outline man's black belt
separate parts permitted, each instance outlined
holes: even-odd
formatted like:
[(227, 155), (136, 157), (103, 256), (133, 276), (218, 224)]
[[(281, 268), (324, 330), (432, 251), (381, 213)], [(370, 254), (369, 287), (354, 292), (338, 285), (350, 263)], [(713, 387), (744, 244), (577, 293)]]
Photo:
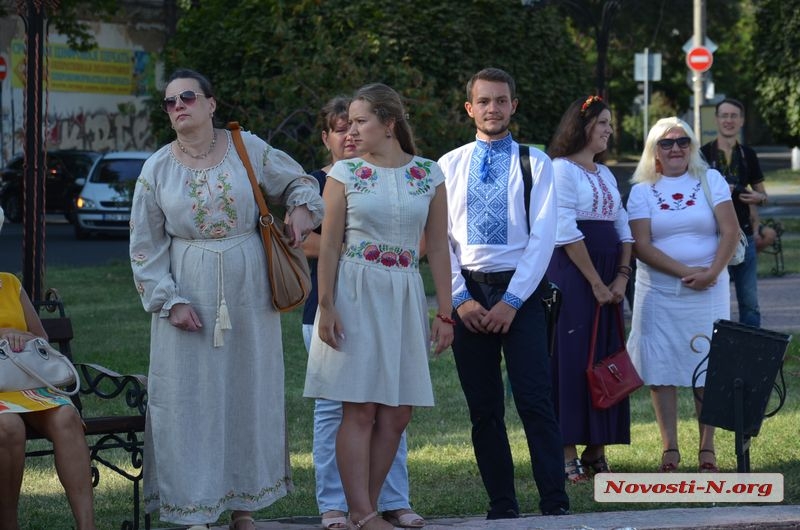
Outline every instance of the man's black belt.
[(462, 275), (478, 283), (482, 283), (488, 285), (506, 285), (510, 283), (515, 271), (504, 271), (487, 273), (478, 271), (470, 271), (462, 268)]

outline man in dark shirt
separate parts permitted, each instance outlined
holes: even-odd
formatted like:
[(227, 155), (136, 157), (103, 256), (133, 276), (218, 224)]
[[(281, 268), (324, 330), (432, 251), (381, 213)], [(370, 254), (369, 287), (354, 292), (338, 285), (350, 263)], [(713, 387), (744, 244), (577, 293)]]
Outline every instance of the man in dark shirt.
[(735, 99), (727, 98), (716, 105), (717, 138), (702, 147), (701, 151), (709, 165), (720, 172), (726, 179), (731, 189), (733, 203), (740, 226), (748, 240), (748, 247), (745, 253), (745, 259), (741, 264), (729, 267), (730, 276), (734, 281), (738, 305), (739, 322), (760, 328), (761, 320), (757, 292), (757, 258), (754, 232), (757, 228), (757, 213), (755, 208), (766, 203), (767, 195), (764, 186), (764, 178), (755, 152), (749, 147), (741, 144), (738, 140), (744, 121), (744, 105)]

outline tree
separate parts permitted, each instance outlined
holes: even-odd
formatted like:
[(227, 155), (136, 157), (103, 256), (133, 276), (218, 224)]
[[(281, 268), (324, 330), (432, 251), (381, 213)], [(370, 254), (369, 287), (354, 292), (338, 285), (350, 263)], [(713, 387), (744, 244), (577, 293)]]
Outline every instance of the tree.
[(758, 79), (756, 90), (758, 95), (757, 106), (776, 139), (786, 141), (795, 146), (800, 145), (800, 65), (797, 58), (797, 51), (800, 46), (800, 0), (762, 0), (758, 5), (755, 17), (757, 29), (754, 38), (755, 71)]
[[(502, 67), (515, 76), (520, 103), (513, 132), (522, 141), (546, 143), (569, 102), (585, 91), (589, 82), (583, 57), (567, 34), (565, 22), (553, 7), (528, 11), (518, 0), (444, 0), (434, 3), (326, 0), (300, 0), (293, 2), (245, 0), (234, 4), (224, 0), (207, 0), (185, 9), (164, 55), (167, 72), (178, 66), (192, 67), (208, 75), (214, 82), (219, 102), (217, 121), (237, 120), (278, 147), (290, 152), (309, 169), (323, 164), (315, 114), (325, 101), (335, 94), (348, 94), (367, 82), (383, 82), (395, 88), (406, 98), (411, 122), (423, 155), (434, 158), (475, 136), (463, 108), (465, 83), (474, 72), (486, 66)], [(170, 137), (166, 116), (154, 114), (164, 142)]]
[[(85, 51), (94, 47), (96, 43), (87, 23), (81, 20), (85, 17), (84, 13), (88, 12), (97, 17), (108, 17), (117, 12), (118, 4), (117, 0), (53, 0), (44, 2), (48, 20), (52, 22), (57, 32), (66, 36), (69, 46), (76, 50)], [(26, 3), (34, 0), (21, 1), (5, 0), (0, 3), (0, 17), (16, 14), (24, 15), (26, 11)]]

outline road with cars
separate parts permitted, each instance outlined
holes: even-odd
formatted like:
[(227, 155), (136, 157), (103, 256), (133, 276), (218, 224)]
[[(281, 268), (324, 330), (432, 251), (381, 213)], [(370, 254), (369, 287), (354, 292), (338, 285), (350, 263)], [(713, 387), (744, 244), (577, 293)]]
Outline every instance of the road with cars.
[[(45, 266), (78, 266), (103, 265), (113, 261), (128, 261), (128, 234), (109, 236), (101, 235), (85, 240), (76, 240), (74, 227), (60, 215), (47, 216), (45, 231)], [(21, 271), (23, 266), (23, 228), (21, 224), (5, 222), (0, 233), (0, 271), (17, 273)]]

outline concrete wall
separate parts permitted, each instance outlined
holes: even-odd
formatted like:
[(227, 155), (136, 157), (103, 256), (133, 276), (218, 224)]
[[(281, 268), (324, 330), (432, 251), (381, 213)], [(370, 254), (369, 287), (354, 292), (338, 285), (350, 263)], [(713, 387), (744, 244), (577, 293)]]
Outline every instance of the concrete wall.
[[(77, 53), (68, 48), (65, 37), (50, 29), (47, 45), (47, 89), (43, 96), (46, 149), (80, 148), (100, 151), (151, 150), (155, 148), (149, 122), (149, 111), (145, 104), (156, 84), (158, 57), (165, 41), (165, 29), (157, 10), (133, 13), (129, 11), (113, 23), (90, 22), (98, 47), (89, 53)], [(0, 86), (0, 165), (22, 150), (25, 88), (25, 25), (20, 17), (0, 18), (0, 54), (9, 66), (6, 78)]]

